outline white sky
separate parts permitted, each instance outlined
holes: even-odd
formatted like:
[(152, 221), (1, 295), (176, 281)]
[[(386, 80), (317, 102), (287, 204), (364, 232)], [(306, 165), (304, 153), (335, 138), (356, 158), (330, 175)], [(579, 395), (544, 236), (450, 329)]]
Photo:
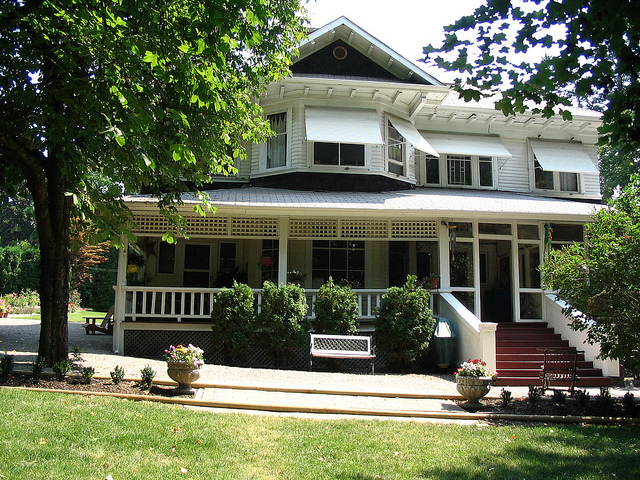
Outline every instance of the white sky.
[(319, 28), (341, 16), (344, 16), (410, 61), (442, 81), (454, 81), (456, 74), (441, 71), (417, 61), (423, 57), (422, 48), (429, 44), (440, 45), (444, 37), (443, 28), (463, 16), (471, 13), (486, 0), (393, 0), (384, 2), (380, 0), (308, 0), (306, 6), (312, 27)]

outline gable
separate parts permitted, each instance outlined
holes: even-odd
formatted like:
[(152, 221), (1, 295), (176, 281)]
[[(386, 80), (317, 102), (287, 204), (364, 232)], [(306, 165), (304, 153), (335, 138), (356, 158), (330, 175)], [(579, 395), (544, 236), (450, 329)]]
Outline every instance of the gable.
[(376, 63), (342, 40), (337, 40), (305, 58), (297, 60), (290, 69), (294, 75), (324, 75), (385, 80), (400, 82), (407, 82)]

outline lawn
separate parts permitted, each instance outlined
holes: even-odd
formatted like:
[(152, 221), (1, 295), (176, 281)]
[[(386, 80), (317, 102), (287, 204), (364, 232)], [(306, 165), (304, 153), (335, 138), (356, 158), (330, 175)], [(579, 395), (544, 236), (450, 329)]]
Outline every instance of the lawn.
[(215, 413), (152, 403), (0, 389), (0, 478), (59, 479), (136, 479), (343, 479), (348, 480), (405, 479), (465, 480), (470, 479), (640, 479), (640, 429), (633, 426), (471, 426), (356, 420), (326, 421)]
[[(68, 313), (68, 322), (86, 323), (84, 317), (95, 317), (104, 318), (107, 312), (99, 312), (88, 309), (86, 310), (79, 310), (73, 313)], [(36, 314), (22, 317), (23, 318), (34, 320), (40, 320), (40, 314)], [(99, 324), (102, 322), (96, 322)]]

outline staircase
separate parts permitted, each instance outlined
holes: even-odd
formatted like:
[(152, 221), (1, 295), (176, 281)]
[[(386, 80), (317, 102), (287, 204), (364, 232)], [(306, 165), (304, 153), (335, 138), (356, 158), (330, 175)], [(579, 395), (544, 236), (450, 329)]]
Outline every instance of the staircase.
[[(499, 323), (496, 332), (496, 358), (498, 375), (495, 386), (515, 386), (542, 385), (539, 376), (544, 359), (544, 353), (537, 349), (544, 348), (570, 347), (569, 343), (565, 340), (544, 322), (537, 322), (533, 323)], [(586, 361), (583, 354), (578, 354), (577, 372), (579, 379), (577, 383), (578, 388), (590, 387), (611, 386), (611, 378), (602, 376), (602, 370), (594, 367), (592, 361)]]

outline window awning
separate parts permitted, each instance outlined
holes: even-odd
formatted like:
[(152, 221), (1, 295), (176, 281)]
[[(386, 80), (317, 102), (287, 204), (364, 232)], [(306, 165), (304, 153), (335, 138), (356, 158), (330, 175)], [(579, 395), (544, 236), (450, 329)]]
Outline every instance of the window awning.
[(380, 115), (374, 110), (361, 110), (306, 107), (305, 112), (306, 140), (311, 141), (358, 144), (367, 144), (380, 145), (384, 143), (380, 127)]
[(581, 142), (558, 142), (530, 139), (529, 142), (536, 159), (543, 170), (576, 173), (599, 173), (598, 169), (585, 149)]
[(409, 121), (388, 115), (388, 119), (400, 134), (417, 149), (430, 155), (437, 157), (439, 156), (439, 154)]
[(498, 137), (451, 134), (424, 132), (424, 136), (432, 146), (441, 154), (476, 155), (481, 156), (512, 157), (512, 155), (504, 146)]

